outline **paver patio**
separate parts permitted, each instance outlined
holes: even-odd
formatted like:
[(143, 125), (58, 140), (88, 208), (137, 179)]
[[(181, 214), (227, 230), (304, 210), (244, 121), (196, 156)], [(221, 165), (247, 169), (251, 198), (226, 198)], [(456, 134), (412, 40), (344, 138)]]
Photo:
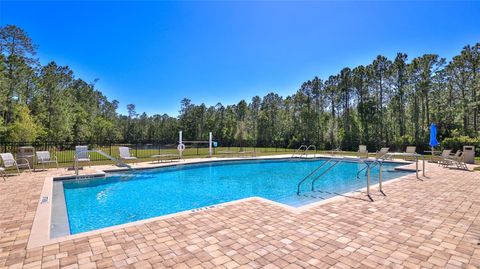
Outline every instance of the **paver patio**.
[(441, 168), (429, 163), (427, 177), (424, 181), (417, 180), (414, 174), (384, 185), (386, 198), (373, 191), (374, 202), (368, 202), (362, 193), (355, 196), (360, 199), (349, 198), (340, 199), (296, 213), (260, 200), (247, 201), (180, 215), (165, 219), (32, 249), (26, 248), (44, 180), (47, 175), (72, 173), (64, 169), (30, 173), (9, 177), (5, 183), (0, 178), (0, 268), (105, 268), (109, 267), (158, 268), (355, 268), (480, 268), (480, 173)]

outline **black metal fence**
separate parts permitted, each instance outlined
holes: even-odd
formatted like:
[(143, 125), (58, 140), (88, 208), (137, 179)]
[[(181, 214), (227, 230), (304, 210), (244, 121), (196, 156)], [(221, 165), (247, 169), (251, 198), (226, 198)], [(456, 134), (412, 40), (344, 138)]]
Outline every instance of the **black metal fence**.
[[(20, 157), (19, 152), (22, 147), (34, 147), (34, 151), (49, 151), (52, 157), (57, 157), (59, 164), (72, 164), (74, 160), (76, 146), (86, 145), (91, 149), (101, 150), (113, 157), (119, 158), (119, 147), (129, 147), (131, 156), (146, 160), (150, 158), (154, 155), (169, 154), (178, 154), (177, 144), (156, 142), (126, 143), (115, 143), (67, 142), (0, 142), (0, 152), (11, 152), (16, 158)], [(236, 152), (267, 154), (276, 154), (292, 152), (294, 150), (283, 147), (264, 147), (250, 146), (250, 143), (243, 143), (236, 145), (222, 146), (222, 143), (217, 143), (217, 147), (213, 147), (212, 152), (214, 156), (229, 155)], [(209, 156), (209, 144), (204, 142), (200, 143), (185, 142), (186, 149), (181, 153), (184, 158), (201, 157), (205, 157)], [(90, 152), (90, 160), (94, 162), (109, 161), (106, 157), (94, 152)]]

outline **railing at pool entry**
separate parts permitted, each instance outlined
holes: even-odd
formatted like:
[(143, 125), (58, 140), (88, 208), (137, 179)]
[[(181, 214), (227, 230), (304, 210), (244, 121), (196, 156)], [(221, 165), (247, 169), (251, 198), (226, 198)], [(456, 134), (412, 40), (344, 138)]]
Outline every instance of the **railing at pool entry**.
[(383, 192), (382, 185), (382, 173), (383, 159), (378, 159), (371, 161), (371, 162), (367, 160), (361, 160), (362, 162), (366, 164), (367, 170), (367, 196), (372, 202), (374, 201), (370, 194), (370, 184), (371, 170), (374, 166), (378, 165), (379, 167), (379, 191), (382, 195), (386, 196), (387, 195)]
[(78, 153), (88, 153), (92, 152), (97, 153), (111, 160), (117, 164), (115, 165), (122, 167), (126, 167), (130, 169), (131, 170), (133, 170), (133, 167), (114, 157), (108, 154), (101, 150), (95, 149), (91, 149), (93, 150), (82, 150), (77, 152), (74, 157), (74, 166), (75, 174), (78, 178), (79, 174), (78, 155)]
[(314, 159), (316, 157), (316, 153), (317, 150), (315, 145), (312, 144), (308, 146), (306, 145), (302, 145), (292, 154), (291, 158), (293, 158), (297, 156), (296, 155), (300, 152), (301, 152), (297, 157), (300, 158), (301, 158), (304, 154), (307, 159), (308, 157), (308, 152), (311, 148), (312, 149), (316, 152), (312, 155), (314, 155)]
[[(323, 167), (327, 167), (325, 170), (313, 179), (311, 185), (311, 191), (315, 191), (315, 182), (330, 171), (334, 167), (339, 163), (340, 163), (342, 159), (352, 159), (347, 157), (336, 159), (330, 159), (321, 164), (299, 182), (297, 186), (297, 195), (300, 195), (301, 191), (301, 186), (310, 178)], [(366, 165), (367, 166), (360, 171), (363, 171), (366, 167), (367, 181), (366, 179), (367, 191), (367, 197), (371, 200), (369, 201), (374, 201), (370, 194), (370, 185), (371, 169), (375, 166), (379, 165), (379, 190), (382, 195), (387, 196), (383, 191), (382, 186), (382, 173), (383, 159), (355, 159), (355, 160)], [(328, 163), (329, 165), (327, 168)]]
[(326, 165), (332, 161), (334, 159), (329, 159), (329, 160), (324, 162), (315, 169), (301, 180), (297, 185), (297, 195), (299, 195), (301, 190), (301, 185), (308, 179), (312, 176), (319, 170)]
[(311, 191), (314, 191), (314, 186), (315, 182), (319, 179), (324, 175), (328, 173), (331, 169), (337, 165), (340, 161), (338, 160), (331, 159), (332, 161), (330, 166), (318, 176), (314, 179), (312, 180), (311, 187)]

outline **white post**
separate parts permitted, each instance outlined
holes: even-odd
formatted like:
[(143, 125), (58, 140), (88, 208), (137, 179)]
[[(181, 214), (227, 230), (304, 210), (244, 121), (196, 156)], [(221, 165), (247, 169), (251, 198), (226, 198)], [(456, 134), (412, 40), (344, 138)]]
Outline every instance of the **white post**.
[[(182, 137), (182, 131), (179, 131), (179, 145), (183, 144)], [(182, 153), (184, 153), (180, 150), (179, 151), (179, 155), (181, 159), (182, 157)]]
[(212, 157), (212, 132), (209, 132), (209, 156)]

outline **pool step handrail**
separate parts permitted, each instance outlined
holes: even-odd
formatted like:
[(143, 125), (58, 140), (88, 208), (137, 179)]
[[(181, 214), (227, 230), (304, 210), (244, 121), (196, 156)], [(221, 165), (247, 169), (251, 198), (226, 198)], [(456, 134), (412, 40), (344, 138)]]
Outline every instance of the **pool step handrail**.
[[(308, 158), (308, 150), (309, 152), (310, 148), (313, 148), (315, 151), (316, 153), (316, 146), (312, 144), (310, 145), (306, 148), (306, 149), (303, 154), (300, 155), (300, 157), (303, 155), (305, 155), (306, 158)], [(315, 152), (314, 154), (314, 159), (315, 157)]]
[[(308, 146), (304, 144), (303, 144), (292, 154), (291, 158), (293, 158), (300, 152), (301, 152), (298, 156), (298, 158), (301, 158), (305, 155), (306, 158), (308, 158), (308, 151), (312, 148), (316, 151), (316, 146), (312, 144), (311, 144)], [(316, 155), (315, 154), (314, 152), (314, 158)]]
[[(126, 167), (131, 170), (133, 170), (133, 167), (114, 157), (108, 154), (101, 150), (95, 149), (91, 149), (93, 150), (83, 150), (80, 152), (86, 152), (84, 153), (90, 152), (94, 152), (99, 154), (111, 160), (116, 163), (117, 166), (122, 167)], [(78, 177), (79, 174), (78, 169), (78, 161), (77, 154), (76, 153), (74, 162), (75, 173)]]
[[(367, 171), (366, 171), (369, 166), (368, 165), (364, 167), (357, 172), (357, 179), (360, 179), (360, 173), (363, 171), (365, 171), (365, 176), (367, 176)], [(373, 165), (369, 167), (371, 168), (369, 169), (373, 169), (378, 163), (378, 161), (374, 160), (376, 161), (372, 161)], [(366, 163), (365, 161), (364, 163)]]
[[(385, 159), (383, 158), (377, 158), (369, 162), (373, 163), (372, 164), (372, 166), (370, 166), (370, 169), (372, 169), (376, 166), (380, 164), (382, 164)], [(366, 166), (357, 172), (357, 179), (360, 179), (360, 173), (368, 168), (369, 167), (368, 165)], [(361, 161), (366, 164), (369, 160), (367, 159), (365, 160)], [(367, 171), (365, 171), (365, 176), (367, 176)]]
[[(370, 194), (370, 185), (371, 169), (377, 165), (379, 165), (379, 191), (383, 196), (387, 196), (386, 195), (383, 191), (382, 184), (383, 180), (382, 173), (382, 168), (384, 159), (376, 159), (371, 161), (367, 160), (361, 160), (366, 166), (367, 172), (366, 170), (367, 178), (367, 189), (366, 187), (367, 192), (367, 196), (372, 202), (374, 201)], [(357, 175), (358, 177), (358, 172)]]
[(301, 195), (300, 194), (301, 185), (308, 179), (313, 176), (316, 172), (329, 163), (333, 161), (333, 159), (329, 159), (321, 164), (306, 176), (301, 180), (299, 182), (297, 185), (297, 195)]
[(314, 186), (315, 182), (319, 179), (324, 175), (326, 174), (334, 167), (339, 163), (340, 163), (340, 160), (332, 159), (330, 160), (333, 160), (333, 164), (331, 165), (324, 171), (313, 180), (312, 179), (311, 187), (311, 191), (314, 191)]
[(292, 154), (291, 158), (295, 157), (296, 154), (303, 149), (306, 149), (307, 147), (307, 146), (303, 144)]

